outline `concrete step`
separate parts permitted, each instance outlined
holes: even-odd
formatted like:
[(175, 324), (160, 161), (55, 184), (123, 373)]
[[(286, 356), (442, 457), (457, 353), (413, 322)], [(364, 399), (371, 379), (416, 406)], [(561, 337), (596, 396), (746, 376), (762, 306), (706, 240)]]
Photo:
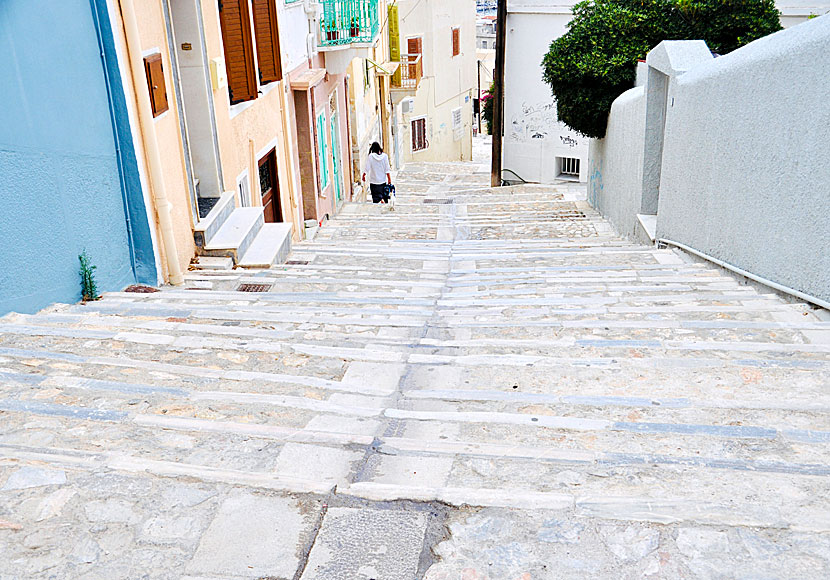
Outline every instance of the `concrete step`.
[(234, 209), (226, 220), (213, 236), (209, 237), (201, 253), (208, 256), (231, 257), (236, 264), (251, 245), (264, 223), (262, 208), (250, 207)]
[(238, 261), (238, 265), (245, 268), (268, 268), (275, 264), (280, 264), (286, 260), (291, 250), (292, 232), (292, 224), (282, 223), (265, 223), (261, 228), (246, 251)]
[(194, 237), (197, 248), (204, 248), (207, 242), (213, 238), (229, 218), (236, 207), (236, 195), (234, 191), (228, 191), (223, 194), (205, 218), (199, 220), (194, 229)]

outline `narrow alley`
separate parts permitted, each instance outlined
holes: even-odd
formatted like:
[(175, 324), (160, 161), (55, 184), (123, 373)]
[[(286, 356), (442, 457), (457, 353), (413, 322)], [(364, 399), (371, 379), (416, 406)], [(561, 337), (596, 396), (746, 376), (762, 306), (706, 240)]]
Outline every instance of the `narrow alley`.
[(288, 262), (268, 269), (186, 272), (186, 286), (152, 293), (108, 292), (99, 302), (54, 306), (36, 315), (11, 314), (0, 321), (0, 578), (138, 578), (338, 580), (512, 580), (614, 578), (830, 577), (830, 393), (830, 323), (805, 304), (788, 302), (677, 251), (637, 245), (621, 238), (585, 200), (585, 184), (565, 182), (489, 189), (489, 165), (478, 163), (409, 163), (398, 176), (395, 208), (354, 202), (320, 228), (315, 239), (295, 244)]

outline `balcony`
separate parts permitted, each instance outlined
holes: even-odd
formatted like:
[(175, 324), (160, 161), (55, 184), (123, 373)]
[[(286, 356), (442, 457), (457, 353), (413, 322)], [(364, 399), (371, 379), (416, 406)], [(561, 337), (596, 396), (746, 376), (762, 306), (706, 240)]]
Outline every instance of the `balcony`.
[(422, 54), (401, 54), (400, 59), (400, 65), (395, 73), (392, 77), (391, 88), (394, 90), (402, 90), (414, 93), (417, 89), (420, 83), (422, 75)]
[(378, 0), (318, 0), (321, 9), (318, 47), (324, 51), (328, 51), (360, 45), (369, 46), (373, 45), (378, 35)]

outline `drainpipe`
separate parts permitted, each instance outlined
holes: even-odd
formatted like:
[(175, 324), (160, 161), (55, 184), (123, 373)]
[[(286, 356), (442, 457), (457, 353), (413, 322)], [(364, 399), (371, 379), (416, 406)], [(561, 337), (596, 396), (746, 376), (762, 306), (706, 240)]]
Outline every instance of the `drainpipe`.
[(306, 37), (306, 44), (308, 64), (309, 68), (312, 68), (313, 57), (316, 52), (317, 24), (319, 6), (316, 0), (304, 0), (304, 9), (308, 22), (308, 29)]
[(119, 0), (124, 25), (128, 56), (137, 103), (139, 126), (148, 164), (150, 184), (160, 228), (168, 270), (169, 284), (180, 285), (184, 282), (179, 264), (171, 213), (171, 205), (167, 198), (163, 177), (161, 158), (158, 148), (149, 94), (146, 90), (141, 90), (145, 74), (143, 60), (141, 56), (139, 30), (132, 0)]

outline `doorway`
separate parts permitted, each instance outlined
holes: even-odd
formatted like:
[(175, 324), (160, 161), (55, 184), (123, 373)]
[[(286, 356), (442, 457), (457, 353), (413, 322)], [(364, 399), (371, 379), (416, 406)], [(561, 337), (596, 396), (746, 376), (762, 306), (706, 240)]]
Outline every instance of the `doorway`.
[(273, 149), (258, 161), (258, 166), (260, 190), (264, 215), (264, 220), (266, 223), (283, 222), (279, 193), (279, 186), (276, 168), (276, 151)]
[(173, 84), (179, 113), (180, 129), (186, 162), (194, 224), (207, 216), (224, 192), (213, 98), (210, 70), (201, 11), (201, 0), (167, 0), (162, 2), (168, 33), (168, 46), (171, 55)]

